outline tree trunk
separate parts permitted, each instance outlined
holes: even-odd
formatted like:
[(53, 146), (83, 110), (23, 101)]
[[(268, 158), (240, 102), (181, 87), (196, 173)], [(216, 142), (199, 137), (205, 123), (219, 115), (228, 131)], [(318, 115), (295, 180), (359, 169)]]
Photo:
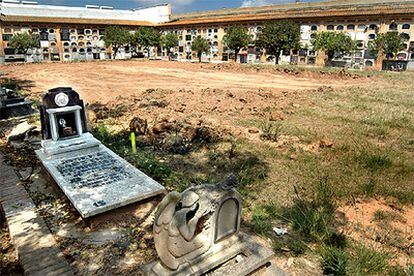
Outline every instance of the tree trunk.
[(237, 62), (238, 52), (239, 54), (240, 49), (235, 49), (235, 54), (234, 61)]
[(144, 48), (144, 51), (147, 51), (147, 60), (151, 59), (150, 58), (150, 52), (149, 48)]
[(201, 64), (202, 60), (202, 53), (198, 53), (199, 61)]
[(278, 65), (279, 63), (279, 56), (277, 55), (275, 55), (275, 65)]
[(332, 59), (334, 58), (335, 52), (328, 52), (327, 55), (328, 60), (327, 61), (325, 64), (327, 66), (332, 67)]

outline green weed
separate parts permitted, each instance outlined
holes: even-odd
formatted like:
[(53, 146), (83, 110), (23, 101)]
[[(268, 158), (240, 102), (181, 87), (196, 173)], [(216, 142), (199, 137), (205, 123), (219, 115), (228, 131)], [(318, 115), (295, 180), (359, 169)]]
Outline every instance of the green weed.
[(372, 275), (384, 273), (390, 267), (389, 262), (391, 258), (390, 254), (381, 250), (368, 247), (362, 245), (358, 245), (353, 248), (352, 253), (352, 259), (351, 263), (349, 267), (349, 275)]
[(322, 257), (321, 265), (324, 275), (334, 275), (336, 276), (347, 275), (347, 271), (349, 262), (349, 255), (345, 250), (330, 246), (323, 246), (320, 251), (321, 259)]
[(321, 179), (316, 188), (315, 194), (313, 198), (307, 199), (300, 195), (298, 188), (295, 186), (295, 191), (296, 195), (293, 206), (285, 210), (283, 217), (289, 221), (294, 229), (305, 236), (305, 237), (322, 241), (330, 237), (334, 231), (333, 222), (334, 224), (334, 214), (336, 207), (334, 201), (334, 194), (326, 179)]
[(282, 124), (280, 123), (265, 121), (260, 126), (262, 132), (260, 136), (261, 139), (264, 140), (273, 142), (277, 142), (282, 132)]

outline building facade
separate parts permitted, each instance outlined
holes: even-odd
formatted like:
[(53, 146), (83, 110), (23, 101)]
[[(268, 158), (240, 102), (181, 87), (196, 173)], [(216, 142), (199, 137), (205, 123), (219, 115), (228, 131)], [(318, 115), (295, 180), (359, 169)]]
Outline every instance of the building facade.
[[(355, 68), (374, 67), (381, 68), (383, 58), (398, 60), (410, 68), (414, 68), (414, 1), (400, 0), (351, 0), (287, 4), (252, 8), (226, 9), (215, 11), (171, 15), (171, 9), (168, 4), (137, 10), (115, 10), (109, 7), (88, 6), (84, 8), (73, 8), (39, 5), (33, 2), (22, 2), (7, 0), (1, 4), (1, 31), (0, 52), (8, 61), (15, 50), (7, 46), (7, 42), (14, 33), (25, 31), (39, 32), (42, 48), (33, 50), (27, 61), (68, 61), (110, 58), (111, 49), (106, 49), (102, 39), (107, 25), (118, 25), (128, 27), (132, 32), (141, 26), (154, 26), (164, 33), (175, 32), (179, 39), (179, 46), (173, 51), (178, 59), (186, 60), (198, 58), (191, 51), (191, 44), (195, 37), (202, 36), (209, 40), (211, 47), (210, 52), (203, 55), (203, 60), (220, 62), (231, 59), (234, 55), (222, 42), (227, 29), (232, 25), (241, 25), (248, 29), (252, 36), (256, 37), (266, 22), (283, 19), (293, 20), (300, 24), (301, 34), (301, 49), (281, 54), (281, 62), (286, 63), (310, 65), (322, 65), (325, 58), (324, 54), (313, 51), (311, 42), (315, 33), (324, 31), (345, 32), (357, 42), (358, 50), (349, 55), (338, 57), (334, 60), (338, 65)], [(379, 34), (388, 31), (397, 31), (403, 35), (405, 42), (405, 49), (396, 56), (375, 58), (368, 48), (368, 44)], [(275, 58), (251, 45), (240, 52), (241, 62), (272, 62)], [(132, 57), (127, 46), (119, 54), (119, 59)], [(159, 47), (152, 55), (165, 56), (167, 51)]]
[[(83, 8), (46, 5), (38, 5), (37, 2), (27, 1), (3, 0), (0, 4), (0, 55), (4, 56), (6, 62), (19, 61), (37, 62), (44, 61), (72, 61), (99, 60), (111, 58), (111, 48), (107, 49), (103, 40), (106, 27), (113, 25), (123, 26), (133, 31), (142, 26), (155, 26), (170, 21), (171, 8), (168, 4), (133, 10), (116, 10), (111, 7), (89, 5)], [(31, 32), (40, 35), (40, 48), (30, 50), (27, 56), (10, 47), (8, 43), (13, 35), (22, 32)], [(128, 47), (119, 52), (118, 58), (129, 58), (131, 54)]]

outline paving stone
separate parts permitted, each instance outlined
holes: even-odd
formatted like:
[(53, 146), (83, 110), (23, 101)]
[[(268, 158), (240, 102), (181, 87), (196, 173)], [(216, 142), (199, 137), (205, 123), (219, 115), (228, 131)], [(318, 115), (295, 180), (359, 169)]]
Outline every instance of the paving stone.
[(11, 238), (23, 267), (25, 275), (37, 275), (41, 276), (58, 275), (74, 275), (72, 269), (64, 258), (47, 226), (43, 220), (36, 212), (36, 206), (30, 198), (11, 167), (4, 164), (2, 156), (0, 152), (0, 181), (1, 185), (0, 200), (6, 217)]

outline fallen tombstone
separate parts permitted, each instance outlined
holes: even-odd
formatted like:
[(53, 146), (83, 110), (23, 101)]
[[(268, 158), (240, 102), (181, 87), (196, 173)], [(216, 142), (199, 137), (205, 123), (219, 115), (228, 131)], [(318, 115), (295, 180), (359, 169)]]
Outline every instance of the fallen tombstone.
[(29, 115), (34, 112), (32, 108), (32, 101), (28, 100), (23, 97), (19, 96), (17, 92), (13, 90), (4, 88), (5, 87), (0, 87), (0, 119), (7, 119), (12, 117), (16, 117)]
[(70, 88), (55, 88), (45, 94), (40, 108), (42, 131), (41, 149), (35, 152), (48, 172), (59, 186), (84, 219), (113, 209), (149, 198), (165, 192), (164, 187), (140, 171), (110, 150), (88, 132), (87, 128), (84, 104), (78, 93)]
[[(182, 193), (172, 192), (167, 195), (159, 205), (155, 215), (153, 231), (155, 246), (159, 260), (142, 266), (143, 271), (148, 275), (201, 275), (218, 268), (219, 272), (212, 275), (247, 275), (262, 268), (270, 275), (284, 275), (284, 273), (272, 264), (271, 260), (274, 256), (273, 251), (260, 245), (249, 236), (240, 232), (242, 198), (235, 188), (239, 183), (232, 175), (225, 182), (215, 185), (202, 185), (191, 187)], [(229, 262), (232, 258), (236, 261)]]
[(19, 124), (15, 127), (8, 133), (7, 133), (5, 137), (8, 142), (17, 140), (24, 139), (27, 133), (37, 128), (36, 127), (36, 126), (31, 125), (26, 121), (23, 122)]

